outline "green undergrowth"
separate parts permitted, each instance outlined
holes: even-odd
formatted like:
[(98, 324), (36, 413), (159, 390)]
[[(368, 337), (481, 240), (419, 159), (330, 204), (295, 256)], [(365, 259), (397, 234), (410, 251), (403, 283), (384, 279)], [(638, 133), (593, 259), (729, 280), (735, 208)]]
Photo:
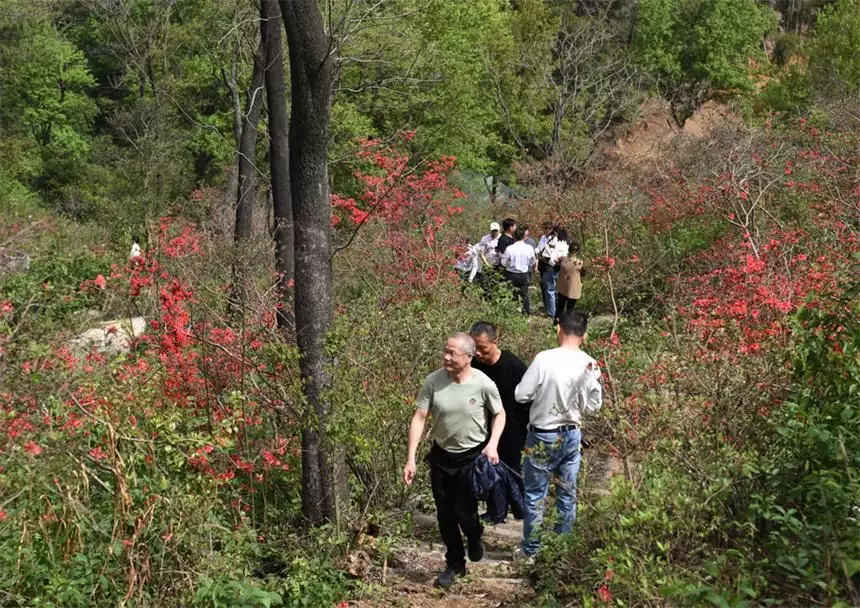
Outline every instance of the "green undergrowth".
[[(542, 606), (564, 605), (554, 598), (577, 598), (585, 605), (657, 606), (666, 601), (685, 606), (855, 606), (860, 590), (860, 478), (857, 474), (860, 450), (860, 414), (856, 406), (860, 388), (860, 331), (854, 321), (859, 311), (856, 299), (846, 298), (830, 312), (802, 308), (793, 318), (795, 333), (789, 361), (793, 384), (784, 406), (760, 421), (765, 440), (744, 447), (705, 432), (663, 438), (637, 467), (635, 482), (616, 477), (609, 495), (581, 505), (575, 531), (569, 539), (554, 539), (546, 545), (533, 572)], [(833, 335), (838, 335), (839, 349), (831, 348)], [(847, 335), (836, 330), (852, 326)]]

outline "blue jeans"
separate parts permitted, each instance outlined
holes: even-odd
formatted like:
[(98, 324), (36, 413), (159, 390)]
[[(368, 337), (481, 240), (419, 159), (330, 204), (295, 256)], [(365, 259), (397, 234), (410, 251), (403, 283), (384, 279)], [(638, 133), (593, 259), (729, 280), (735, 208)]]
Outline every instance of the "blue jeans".
[(549, 316), (554, 317), (556, 309), (556, 286), (558, 273), (554, 270), (552, 266), (548, 266), (543, 272), (540, 278), (540, 282), (545, 312)]
[(526, 510), (524, 525), (523, 552), (527, 555), (534, 555), (539, 547), (538, 533), (543, 517), (546, 498), (550, 481), (554, 476), (558, 478), (556, 485), (556, 508), (560, 519), (554, 528), (557, 533), (570, 533), (576, 514), (576, 482), (581, 459), (580, 443), (581, 439), (581, 430), (575, 429), (554, 433), (539, 433), (530, 429), (526, 441), (524, 471), (525, 504)]

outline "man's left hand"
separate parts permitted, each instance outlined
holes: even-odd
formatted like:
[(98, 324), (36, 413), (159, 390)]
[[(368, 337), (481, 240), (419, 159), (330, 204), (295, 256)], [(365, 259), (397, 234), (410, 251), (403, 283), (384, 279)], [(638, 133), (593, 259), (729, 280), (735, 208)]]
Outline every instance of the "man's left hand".
[(482, 452), (486, 456), (488, 460), (492, 464), (498, 464), (499, 460), (498, 452), (496, 447), (491, 445), (487, 445)]

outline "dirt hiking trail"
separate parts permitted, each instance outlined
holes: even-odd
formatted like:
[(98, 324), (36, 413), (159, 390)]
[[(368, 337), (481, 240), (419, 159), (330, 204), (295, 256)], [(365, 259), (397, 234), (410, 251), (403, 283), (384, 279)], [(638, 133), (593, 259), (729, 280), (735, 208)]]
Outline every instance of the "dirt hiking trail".
[(507, 522), (498, 526), (487, 525), (484, 530), (485, 556), (480, 562), (467, 564), (468, 574), (446, 591), (434, 586), (435, 578), (444, 568), (444, 546), (440, 541), (435, 516), (416, 513), (414, 517), (415, 531), (414, 544), (402, 543), (394, 549), (390, 558), (385, 583), (387, 588), (382, 597), (349, 603), (363, 608), (402, 607), (494, 608), (520, 606), (531, 598), (533, 592), (512, 561), (512, 552), (521, 540), (522, 524), (509, 517)]
[[(397, 608), (510, 608), (524, 605), (534, 599), (534, 590), (524, 577), (526, 573), (512, 561), (513, 550), (521, 543), (522, 522), (509, 517), (506, 523), (497, 526), (487, 525), (484, 530), (485, 556), (479, 563), (467, 563), (468, 575), (458, 579), (450, 589), (442, 590), (434, 585), (437, 576), (445, 568), (444, 547), (439, 536), (435, 515), (415, 512), (413, 516), (414, 534), (412, 539), (405, 539), (393, 548), (382, 572), (365, 570), (370, 581), (380, 586), (373, 599), (352, 600), (345, 605), (363, 608)], [(726, 105), (711, 101), (706, 103), (680, 128), (673, 122), (667, 102), (652, 99), (641, 108), (639, 119), (608, 135), (600, 153), (602, 157), (595, 175), (620, 171), (632, 175), (652, 173), (661, 156), (681, 141), (708, 137), (721, 122), (731, 118), (731, 111)], [(579, 502), (593, 501), (608, 493), (612, 478), (626, 473), (625, 463), (595, 446), (586, 453), (580, 473)], [(593, 324), (614, 322), (612, 316), (602, 315), (591, 319)]]

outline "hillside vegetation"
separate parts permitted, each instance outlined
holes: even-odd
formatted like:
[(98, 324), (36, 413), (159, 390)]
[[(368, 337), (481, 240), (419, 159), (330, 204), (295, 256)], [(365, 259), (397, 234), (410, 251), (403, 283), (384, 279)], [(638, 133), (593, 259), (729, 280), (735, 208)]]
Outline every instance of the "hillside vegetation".
[[(453, 261), (495, 221), (511, 216), (535, 228), (548, 219), (564, 224), (581, 244), (586, 270), (581, 308), (593, 316), (586, 348), (604, 370), (605, 406), (585, 424), (587, 470), (612, 472), (583, 476), (579, 515), (572, 535), (548, 539), (534, 566), (522, 566), (523, 593), (491, 601), (508, 606), (850, 606), (860, 604), (860, 242), (860, 3), (856, 0), (793, 3), (720, 0), (561, 1), (419, 0), (323, 3), (324, 27), (337, 57), (327, 141), (333, 320), (325, 336), (322, 393), (309, 396), (299, 305), (301, 273), (288, 277), (276, 255), (271, 171), (274, 113), (263, 93), (259, 5), (229, 0), (7, 0), (0, 19), (0, 404), (0, 606), (249, 606), (422, 605), (422, 597), (403, 594), (388, 569), (397, 549), (417, 543), (415, 515), (433, 505), (425, 466), (410, 489), (401, 484), (407, 426), (422, 379), (437, 366), (445, 337), (485, 318), (500, 326), (503, 346), (527, 360), (556, 341), (549, 319), (521, 316), (507, 288), (486, 295), (457, 277)], [(316, 519), (307, 498), (307, 432), (318, 432), (330, 454), (333, 515)], [(116, 350), (74, 340), (88, 328), (123, 337), (132, 318), (147, 325)], [(237, 208), (250, 210), (250, 237), (239, 239)], [(144, 254), (128, 259), (135, 234)]]

